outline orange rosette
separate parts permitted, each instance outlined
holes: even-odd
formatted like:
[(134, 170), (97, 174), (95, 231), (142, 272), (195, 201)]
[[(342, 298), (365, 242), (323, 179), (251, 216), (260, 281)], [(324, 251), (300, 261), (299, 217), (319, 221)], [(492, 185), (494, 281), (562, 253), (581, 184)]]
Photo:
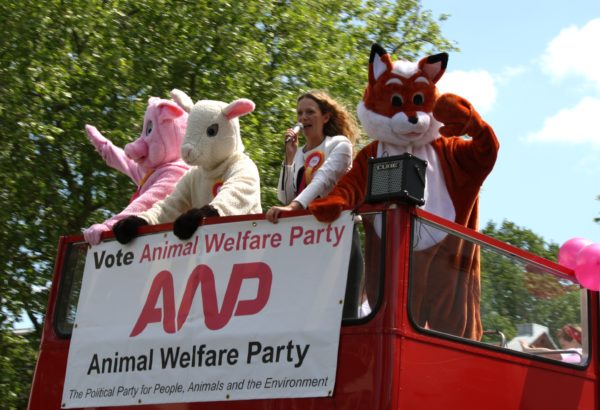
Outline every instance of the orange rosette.
[(317, 151), (310, 154), (306, 159), (304, 164), (305, 170), (305, 176), (307, 185), (311, 181), (314, 174), (320, 167), (324, 161), (324, 153), (321, 151)]

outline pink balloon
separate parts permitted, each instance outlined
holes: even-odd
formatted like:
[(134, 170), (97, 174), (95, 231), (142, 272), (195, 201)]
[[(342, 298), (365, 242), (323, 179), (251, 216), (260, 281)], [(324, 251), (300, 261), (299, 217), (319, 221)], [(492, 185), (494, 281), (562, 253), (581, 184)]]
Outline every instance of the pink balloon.
[(562, 265), (571, 269), (575, 269), (577, 258), (578, 253), (584, 248), (593, 242), (583, 238), (572, 238), (565, 242), (560, 248), (558, 254), (558, 263)]
[(587, 246), (578, 253), (575, 268), (574, 268), (576, 277), (580, 284), (586, 288), (596, 291), (600, 290), (600, 243), (595, 243)]

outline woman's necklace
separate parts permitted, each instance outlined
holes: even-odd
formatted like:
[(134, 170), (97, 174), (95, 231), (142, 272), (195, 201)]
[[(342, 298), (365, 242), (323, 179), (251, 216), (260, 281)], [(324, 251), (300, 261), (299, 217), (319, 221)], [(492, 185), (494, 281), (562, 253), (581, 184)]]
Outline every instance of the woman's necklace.
[(303, 152), (307, 152), (314, 149), (322, 144), (325, 138), (325, 136), (321, 137), (321, 138), (319, 143), (309, 148), (309, 143), (305, 144), (304, 149), (303, 147)]

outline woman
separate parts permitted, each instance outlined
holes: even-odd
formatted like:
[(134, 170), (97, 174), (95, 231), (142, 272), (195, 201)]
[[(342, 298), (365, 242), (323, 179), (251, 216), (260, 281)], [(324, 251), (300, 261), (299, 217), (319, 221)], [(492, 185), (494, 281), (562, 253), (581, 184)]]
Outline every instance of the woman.
[(282, 212), (305, 209), (314, 198), (327, 196), (340, 178), (350, 168), (352, 160), (352, 146), (358, 134), (358, 127), (356, 121), (342, 106), (326, 93), (322, 91), (312, 91), (301, 95), (297, 100), (297, 119), (302, 128), (306, 144), (299, 148), (299, 133), (290, 128), (284, 133), (285, 154), (278, 185), (278, 199), (285, 205), (271, 207), (266, 214), (266, 218), (276, 224)]
[[(270, 207), (265, 216), (270, 222), (277, 223), (279, 217), (282, 212), (304, 209), (316, 198), (326, 196), (333, 188), (339, 179), (350, 169), (352, 161), (352, 146), (359, 133), (356, 121), (342, 106), (326, 93), (322, 91), (313, 91), (300, 95), (297, 100), (297, 118), (305, 138), (305, 145), (299, 147), (299, 132), (289, 128), (284, 134), (285, 154), (278, 185), (278, 199), (285, 205)], [(348, 276), (343, 311), (343, 318), (355, 318), (359, 312), (359, 297), (364, 274), (363, 260), (359, 235), (355, 225), (350, 256)]]

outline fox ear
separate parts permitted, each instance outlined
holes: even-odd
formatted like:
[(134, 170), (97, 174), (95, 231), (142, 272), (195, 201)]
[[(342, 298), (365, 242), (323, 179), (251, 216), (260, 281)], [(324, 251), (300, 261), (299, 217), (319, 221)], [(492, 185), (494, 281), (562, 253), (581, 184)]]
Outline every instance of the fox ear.
[(420, 60), (418, 64), (420, 70), (424, 72), (430, 80), (432, 80), (435, 84), (441, 78), (444, 73), (447, 66), (448, 58), (447, 52), (438, 54), (426, 57)]
[(390, 56), (381, 46), (377, 44), (373, 44), (372, 47), (369, 62), (369, 84), (373, 84), (384, 72), (392, 70), (393, 64)]

